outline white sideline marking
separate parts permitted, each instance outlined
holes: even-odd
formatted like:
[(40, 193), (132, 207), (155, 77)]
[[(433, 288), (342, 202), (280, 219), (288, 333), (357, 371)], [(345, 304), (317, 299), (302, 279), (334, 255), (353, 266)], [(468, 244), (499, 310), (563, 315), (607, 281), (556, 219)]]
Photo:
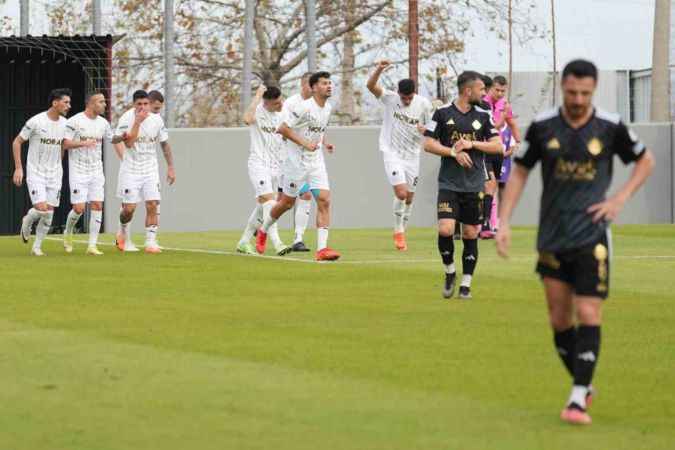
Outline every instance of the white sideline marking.
[[(314, 264), (328, 264), (332, 262), (318, 261), (307, 259), (296, 258), (289, 256), (280, 256), (272, 255), (268, 256), (255, 254), (251, 255), (236, 252), (219, 250), (180, 248), (160, 246), (162, 250), (191, 253), (231, 256), (267, 259)], [(365, 265), (386, 264), (398, 264), (435, 263), (440, 261), (440, 258), (417, 259), (391, 259), (369, 260), (341, 260), (335, 264)], [(615, 255), (612, 259), (639, 260), (662, 259), (675, 259), (675, 255)], [(513, 261), (527, 261), (536, 262), (536, 255), (527, 256), (512, 257), (507, 260), (492, 256), (479, 258), (479, 261), (500, 261), (504, 262)], [(99, 242), (98, 245), (112, 247), (116, 245), (112, 243)], [(58, 241), (62, 241), (62, 238), (52, 237), (46, 237), (45, 240)], [(88, 244), (88, 241), (82, 240), (74, 240), (73, 243)]]

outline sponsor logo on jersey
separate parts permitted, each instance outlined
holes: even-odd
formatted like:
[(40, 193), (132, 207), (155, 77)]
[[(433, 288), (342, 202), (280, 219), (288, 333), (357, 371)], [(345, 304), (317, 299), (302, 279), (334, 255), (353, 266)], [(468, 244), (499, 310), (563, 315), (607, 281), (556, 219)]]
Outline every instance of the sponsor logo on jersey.
[(473, 141), (479, 140), (475, 132), (467, 133), (462, 133), (458, 131), (454, 130), (451, 136), (451, 140), (452, 142), (456, 142), (462, 139)]
[(547, 142), (546, 148), (549, 150), (559, 150), (561, 147), (560, 143), (558, 139), (554, 137)]
[(597, 138), (593, 138), (587, 145), (588, 150), (591, 155), (595, 156), (599, 155), (602, 151), (603, 149), (603, 145), (601, 141)]
[(42, 145), (59, 145), (59, 147), (62, 143), (62, 139), (46, 138), (42, 138), (41, 137), (40, 142)]
[(403, 122), (407, 123), (411, 125), (416, 125), (420, 122), (418, 121), (420, 120), (412, 118), (404, 114), (394, 110), (393, 114), (394, 118), (395, 118)]
[(577, 181), (590, 181), (594, 180), (597, 173), (597, 171), (594, 160), (584, 161), (586, 162), (569, 161), (559, 158), (556, 163), (555, 174), (556, 179), (564, 181), (570, 180)]
[(325, 131), (325, 127), (314, 126), (310, 126), (307, 128), (309, 132), (316, 133), (322, 133)]
[(482, 124), (477, 120), (474, 120), (472, 123), (472, 127), (476, 130), (480, 130), (482, 128)]

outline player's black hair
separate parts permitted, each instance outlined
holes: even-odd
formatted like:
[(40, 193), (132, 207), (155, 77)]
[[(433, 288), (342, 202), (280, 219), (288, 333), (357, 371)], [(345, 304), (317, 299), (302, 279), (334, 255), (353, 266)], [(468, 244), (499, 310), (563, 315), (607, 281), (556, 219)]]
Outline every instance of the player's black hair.
[(404, 95), (410, 95), (414, 93), (416, 89), (416, 86), (414, 80), (410, 79), (403, 79), (399, 81), (398, 86), (398, 93)]
[(329, 72), (324, 71), (320, 71), (312, 74), (309, 79), (309, 84), (311, 88), (318, 82), (321, 78), (330, 79), (331, 75)]
[(162, 103), (165, 101), (164, 97), (160, 91), (156, 90), (153, 90), (148, 93), (148, 97), (150, 101), (155, 102), (153, 101), (158, 101)]
[(148, 93), (144, 90), (138, 90), (134, 92), (132, 97), (134, 102), (140, 99), (144, 99), (149, 98), (149, 97)]
[(461, 94), (462, 89), (466, 87), (467, 84), (472, 83), (477, 80), (482, 79), (481, 75), (477, 72), (473, 71), (464, 71), (459, 75), (457, 79), (457, 84), (458, 90)]
[(48, 99), (48, 103), (51, 108), (53, 102), (61, 99), (66, 96), (71, 97), (72, 97), (72, 90), (68, 88), (56, 88), (58, 89), (53, 89), (49, 94)]
[(90, 102), (91, 98), (97, 95), (104, 95), (104, 99), (105, 97), (105, 96), (102, 92), (96, 91), (92, 91), (85, 96), (85, 105), (86, 105)]
[(483, 82), (485, 86), (485, 89), (488, 90), (492, 87), (493, 83), (493, 79), (487, 75), (481, 75), (480, 77)]
[(275, 86), (269, 86), (271, 87), (267, 87), (267, 88), (263, 94), (262, 98), (266, 100), (274, 100), (278, 99), (281, 95), (281, 92), (279, 88)]
[(563, 71), (562, 76), (563, 81), (566, 77), (571, 76), (578, 78), (590, 77), (597, 81), (598, 75), (598, 71), (596, 66), (592, 62), (585, 60), (581, 59), (577, 59), (570, 62), (566, 65)]
[(504, 86), (508, 85), (507, 79), (504, 76), (498, 75), (493, 78), (493, 82), (494, 84), (498, 84), (502, 86)]

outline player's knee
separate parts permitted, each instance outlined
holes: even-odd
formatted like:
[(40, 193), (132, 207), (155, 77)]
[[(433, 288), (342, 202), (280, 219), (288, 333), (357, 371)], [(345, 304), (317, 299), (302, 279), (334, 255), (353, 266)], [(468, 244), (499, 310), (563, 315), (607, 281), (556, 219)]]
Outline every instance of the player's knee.
[(399, 185), (394, 188), (395, 197), (396, 196), (398, 200), (402, 201), (406, 201), (408, 197), (408, 192), (407, 188), (403, 185)]
[(103, 207), (103, 202), (98, 202), (91, 202), (91, 204), (90, 205), (92, 210), (97, 211), (102, 211)]
[(39, 211), (41, 212), (45, 212), (49, 211), (49, 208), (47, 204), (43, 202), (44, 203), (38, 203), (34, 205), (34, 208)]
[(75, 212), (76, 214), (80, 215), (84, 213), (84, 209), (85, 209), (83, 204), (74, 204), (72, 208)]
[(576, 309), (577, 319), (580, 324), (585, 325), (600, 325), (601, 321), (601, 313), (600, 300), (596, 301), (580, 301), (576, 303)]
[(149, 201), (147, 202), (146, 203), (146, 209), (149, 214), (157, 214), (158, 202), (154, 201)]
[(124, 204), (122, 208), (122, 214), (128, 217), (132, 216), (135, 212), (136, 206), (135, 204)]
[(573, 326), (573, 322), (571, 317), (569, 313), (562, 309), (558, 309), (560, 310), (550, 311), (550, 316), (549, 318), (551, 327), (556, 331), (563, 331), (568, 329)]
[(299, 197), (303, 200), (307, 200), (308, 201), (312, 199), (312, 195), (311, 192), (305, 192)]
[(446, 223), (440, 223), (438, 227), (438, 231), (440, 236), (445, 237), (452, 237), (454, 233), (455, 224), (453, 223), (450, 224)]
[(471, 240), (472, 239), (477, 239), (479, 234), (477, 226), (472, 226), (464, 225), (462, 228), (462, 238)]

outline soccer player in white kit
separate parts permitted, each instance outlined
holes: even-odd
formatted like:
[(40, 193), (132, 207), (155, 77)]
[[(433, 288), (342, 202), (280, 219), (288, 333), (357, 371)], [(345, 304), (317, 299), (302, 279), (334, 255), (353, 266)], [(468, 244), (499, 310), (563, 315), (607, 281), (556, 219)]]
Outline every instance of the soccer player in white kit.
[(33, 224), (39, 220), (36, 229), (36, 238), (32, 247), (31, 254), (37, 256), (44, 256), (41, 245), (52, 224), (54, 209), (59, 206), (63, 172), (62, 161), (62, 141), (64, 136), (66, 121), (65, 117), (71, 108), (71, 90), (64, 88), (51, 91), (48, 101), (50, 106), (48, 110), (36, 115), (29, 119), (13, 142), (13, 156), (15, 167), (13, 182), (18, 188), (23, 184), (24, 174), (21, 156), (21, 148), (24, 142), (29, 142), (27, 161), (26, 182), (33, 207), (27, 213), (23, 219), (20, 234), (24, 243), (28, 242)]
[(147, 92), (138, 89), (133, 95), (134, 107), (123, 114), (114, 133), (116, 138), (122, 138), (125, 146), (122, 162), (120, 166), (118, 194), (122, 199), (122, 209), (120, 213), (119, 230), (116, 237), (116, 245), (120, 251), (134, 251), (126, 245), (130, 235), (129, 224), (132, 219), (137, 204), (141, 199), (145, 201), (146, 209), (146, 231), (145, 252), (153, 254), (162, 252), (157, 242), (158, 222), (158, 206), (161, 198), (159, 168), (157, 156), (157, 142), (161, 146), (167, 163), (167, 181), (172, 185), (176, 178), (172, 155), (168, 140), (168, 134), (161, 116), (150, 112), (150, 104)]
[(269, 229), (285, 212), (292, 208), (302, 186), (307, 182), (317, 202), (317, 244), (316, 261), (331, 261), (339, 258), (340, 254), (327, 246), (328, 236), (328, 228), (330, 224), (330, 187), (323, 154), (324, 147), (328, 152), (333, 152), (334, 146), (326, 142), (325, 135), (331, 112), (331, 106), (328, 100), (332, 93), (332, 84), (329, 72), (316, 72), (310, 78), (310, 84), (314, 96), (286, 112), (278, 131), (286, 140), (287, 157), (283, 167), (283, 193), (279, 201), (265, 218), (262, 227), (258, 232), (256, 246), (259, 253), (264, 252)]
[[(295, 252), (308, 252), (311, 250), (304, 244), (304, 234), (308, 226), (311, 210), (312, 196), (309, 190), (309, 185), (305, 184), (300, 191), (295, 206), (295, 214), (294, 218), (295, 230), (295, 234), (292, 249)], [(283, 113), (312, 97), (312, 90), (309, 84), (309, 79), (313, 73), (307, 72), (302, 75), (301, 80), (300, 92), (286, 99), (283, 104)]]
[[(275, 203), (275, 197), (278, 191), (281, 174), (281, 165), (285, 159), (283, 153), (281, 136), (276, 132), (281, 121), (282, 99), (280, 90), (276, 87), (259, 86), (254, 99), (244, 115), (244, 121), (250, 128), (250, 155), (248, 161), (248, 173), (255, 192), (257, 203), (249, 218), (247, 225), (237, 246), (237, 251), (246, 254), (255, 254), (255, 250), (249, 241), (263, 222), (263, 217), (268, 215)], [(278, 228), (275, 223), (269, 230), (269, 234), (275, 248), (277, 255), (282, 256), (290, 252), (291, 248), (282, 243), (278, 233)]]
[(103, 255), (97, 248), (98, 237), (102, 221), (105, 177), (103, 171), (102, 150), (104, 141), (112, 142), (112, 131), (109, 122), (101, 116), (105, 112), (106, 100), (103, 94), (99, 93), (87, 95), (85, 110), (67, 120), (62, 148), (68, 152), (70, 195), (72, 208), (67, 217), (66, 226), (64, 233), (64, 248), (67, 253), (73, 252), (73, 230), (85, 209), (86, 203), (90, 203), (89, 239), (86, 254), (91, 255)]
[(423, 140), (424, 126), (431, 118), (432, 106), (429, 100), (415, 93), (416, 89), (415, 82), (409, 78), (398, 82), (398, 93), (385, 89), (378, 85), (378, 81), (383, 71), (392, 65), (385, 60), (378, 63), (375, 70), (367, 82), (367, 88), (384, 105), (383, 122), (379, 139), (380, 150), (383, 154), (385, 171), (394, 192), (393, 210), (395, 222), (393, 235), (395, 247), (401, 251), (407, 250), (405, 232), (411, 213), (414, 195), (418, 182), (420, 158), (420, 152)]

